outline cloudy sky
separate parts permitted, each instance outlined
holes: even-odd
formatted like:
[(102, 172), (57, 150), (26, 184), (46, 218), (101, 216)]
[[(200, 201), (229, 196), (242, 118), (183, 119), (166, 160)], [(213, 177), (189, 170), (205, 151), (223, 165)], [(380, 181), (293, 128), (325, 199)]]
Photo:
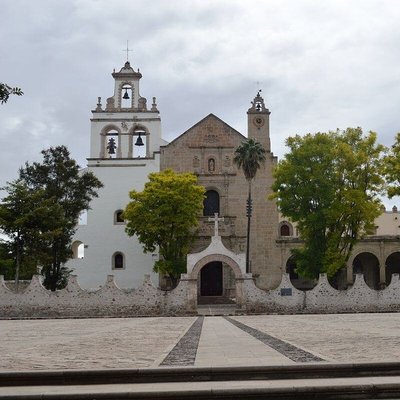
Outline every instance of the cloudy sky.
[(394, 0), (171, 0), (0, 0), (0, 41), (1, 45), (0, 81), (23, 88), (24, 97), (12, 97), (6, 105), (0, 105), (0, 186), (16, 177), (18, 168), (27, 160), (32, 161), (39, 159), (41, 149), (65, 143), (82, 167), (89, 152), (90, 110), (94, 109), (99, 95), (105, 99), (113, 94), (112, 69), (121, 69), (126, 59), (125, 49), (127, 40), (132, 51), (129, 55), (132, 66), (143, 74), (140, 94), (149, 100), (156, 95), (162, 121), (164, 139), (171, 140), (212, 112), (246, 135), (246, 112), (259, 86), (271, 112), (271, 140), (274, 153), (280, 157), (285, 153), (284, 141), (289, 135), (359, 126), (366, 130), (377, 131), (380, 143), (390, 146), (400, 128), (400, 1)]

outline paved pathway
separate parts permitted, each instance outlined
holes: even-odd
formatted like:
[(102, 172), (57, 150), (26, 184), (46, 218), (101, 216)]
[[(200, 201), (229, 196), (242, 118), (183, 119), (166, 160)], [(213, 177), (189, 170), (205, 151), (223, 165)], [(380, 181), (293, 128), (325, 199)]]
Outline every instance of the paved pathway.
[(239, 316), (230, 318), (216, 317), (141, 318), (123, 319), (29, 320), (0, 320), (0, 370), (87, 369), (155, 367), (163, 365), (229, 366), (293, 364), (303, 362), (331, 362), (396, 361), (400, 360), (400, 314), (345, 314), (341, 315), (285, 315)]

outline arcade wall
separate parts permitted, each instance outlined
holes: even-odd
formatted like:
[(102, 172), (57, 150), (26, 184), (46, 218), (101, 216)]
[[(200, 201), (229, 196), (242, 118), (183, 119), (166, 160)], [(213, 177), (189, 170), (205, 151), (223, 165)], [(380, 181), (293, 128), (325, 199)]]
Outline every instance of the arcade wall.
[[(97, 290), (84, 290), (79, 286), (76, 276), (72, 276), (66, 288), (55, 292), (48, 291), (42, 286), (39, 276), (34, 276), (29, 286), (18, 293), (8, 288), (2, 277), (0, 284), (0, 318), (63, 318), (108, 317), (163, 316), (188, 315), (196, 314), (196, 304), (191, 300), (197, 296), (197, 285), (189, 279), (187, 275), (183, 275), (178, 287), (171, 291), (163, 291), (154, 287), (151, 282), (150, 278), (147, 274), (142, 285), (134, 289), (121, 289), (116, 286), (113, 275), (109, 275), (104, 286)], [(393, 275), (390, 285), (382, 290), (373, 290), (366, 285), (362, 275), (357, 275), (354, 285), (346, 290), (339, 291), (331, 287), (325, 275), (321, 275), (318, 285), (309, 291), (300, 291), (293, 287), (286, 273), (277, 289), (265, 291), (257, 288), (249, 275), (237, 280), (243, 291), (243, 304), (238, 313), (272, 313), (276, 314), (299, 313), (399, 312), (400, 310), (400, 284), (399, 275)]]

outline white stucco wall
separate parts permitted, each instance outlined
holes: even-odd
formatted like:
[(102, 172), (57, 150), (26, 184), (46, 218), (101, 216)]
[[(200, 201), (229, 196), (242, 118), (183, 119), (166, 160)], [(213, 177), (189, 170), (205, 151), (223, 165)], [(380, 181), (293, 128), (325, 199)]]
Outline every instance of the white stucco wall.
[[(99, 197), (93, 200), (87, 215), (87, 225), (80, 225), (75, 235), (75, 239), (83, 242), (85, 246), (83, 259), (72, 259), (66, 264), (78, 277), (79, 284), (84, 288), (97, 288), (105, 284), (107, 275), (114, 274), (117, 285), (122, 288), (130, 288), (139, 286), (142, 282), (144, 274), (150, 274), (153, 283), (157, 286), (159, 277), (151, 271), (156, 258), (150, 254), (144, 254), (142, 248), (136, 237), (128, 237), (125, 231), (125, 224), (114, 224), (114, 214), (116, 210), (124, 209), (129, 201), (129, 191), (133, 189), (138, 190), (143, 190), (148, 174), (159, 171), (159, 154), (155, 154), (155, 159), (129, 160), (129, 163), (116, 166), (106, 166), (107, 161), (101, 161), (98, 167), (89, 166), (87, 170), (92, 171), (105, 186), (98, 191)], [(117, 251), (123, 253), (125, 257), (125, 269), (112, 269), (112, 256)]]

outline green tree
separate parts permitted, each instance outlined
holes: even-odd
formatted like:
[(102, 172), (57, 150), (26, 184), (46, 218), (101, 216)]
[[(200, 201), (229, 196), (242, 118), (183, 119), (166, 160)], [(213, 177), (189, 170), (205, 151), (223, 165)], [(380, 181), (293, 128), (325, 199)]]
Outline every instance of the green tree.
[(381, 204), (378, 196), (382, 193), (384, 186), (382, 175), (382, 158), (385, 148), (376, 142), (376, 133), (370, 132), (364, 136), (361, 128), (349, 128), (344, 131), (310, 134), (288, 138), (286, 144), (290, 150), (279, 163), (274, 173), (275, 181), (272, 188), (282, 214), (296, 222), (300, 236), (304, 241), (304, 246), (294, 251), (297, 273), (307, 278), (317, 278), (319, 273), (326, 272), (330, 278), (344, 267), (355, 244), (362, 236), (373, 231), (375, 218), (381, 213)]
[(388, 153), (385, 158), (385, 174), (386, 182), (388, 183), (387, 192), (389, 198), (400, 195), (400, 133), (398, 133), (395, 139), (395, 143), (391, 147)]
[(143, 246), (145, 252), (154, 252), (158, 246), (160, 256), (160, 260), (155, 263), (154, 271), (168, 276), (175, 286), (180, 276), (186, 269), (186, 257), (193, 239), (193, 228), (198, 225), (198, 218), (202, 213), (205, 188), (197, 184), (197, 177), (190, 173), (176, 173), (171, 170), (166, 170), (159, 173), (151, 173), (143, 191), (139, 192), (135, 190), (130, 191), (130, 201), (124, 212), (124, 217), (127, 221), (126, 233), (130, 236), (137, 235), (139, 241)]
[(42, 193), (44, 200), (41, 208), (36, 209), (37, 214), (43, 216), (38, 223), (37, 229), (40, 233), (36, 239), (34, 252), (41, 266), (44, 277), (44, 286), (53, 291), (65, 286), (70, 271), (63, 265), (72, 256), (71, 243), (81, 212), (90, 208), (89, 204), (93, 197), (97, 197), (97, 190), (104, 185), (90, 172), (81, 172), (75, 160), (71, 159), (68, 149), (64, 146), (58, 146), (42, 151), (43, 159), (41, 163), (36, 162), (32, 164), (26, 163), (24, 168), (19, 171), (20, 179), (27, 188), (35, 193)]
[(21, 89), (17, 87), (15, 87), (13, 88), (6, 84), (2, 83), (0, 83), (0, 103), (3, 104), (7, 102), (10, 96), (11, 95), (15, 95), (19, 96), (23, 95), (23, 93)]
[(14, 259), (10, 249), (9, 242), (8, 242), (4, 240), (0, 241), (0, 275), (3, 275), (6, 280), (11, 280), (15, 278), (15, 276)]
[(248, 220), (247, 223), (247, 235), (246, 258), (246, 272), (250, 273), (250, 261), (249, 257), (250, 251), (250, 240), (251, 224), (252, 208), (251, 187), (252, 181), (255, 177), (258, 170), (265, 161), (266, 157), (266, 151), (259, 142), (252, 138), (249, 138), (244, 142), (235, 150), (234, 161), (238, 168), (243, 170), (244, 175), (248, 183), (247, 215)]
[(30, 270), (34, 273), (36, 268), (32, 267), (32, 255), (34, 252), (36, 240), (41, 231), (38, 229), (44, 214), (40, 212), (45, 205), (44, 192), (29, 189), (21, 180), (17, 180), (6, 185), (1, 189), (6, 191), (7, 195), (2, 201), (0, 205), (0, 231), (7, 236), (9, 240), (4, 244), (16, 262), (13, 265), (14, 274), (17, 290), (20, 276), (21, 268), (25, 266), (25, 275), (27, 267), (30, 266)]

